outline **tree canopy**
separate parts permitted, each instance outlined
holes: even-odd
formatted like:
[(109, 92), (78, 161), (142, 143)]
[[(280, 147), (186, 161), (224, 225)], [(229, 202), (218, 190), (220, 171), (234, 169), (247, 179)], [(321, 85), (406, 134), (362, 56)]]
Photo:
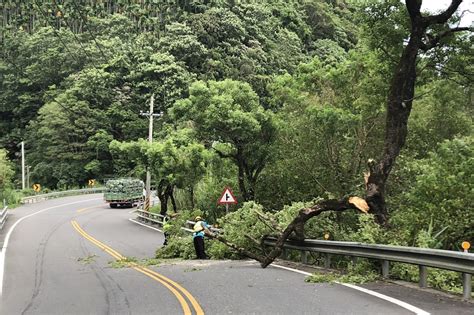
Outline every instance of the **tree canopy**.
[[(100, 183), (118, 176), (132, 176), (144, 179), (147, 167), (152, 173), (152, 185), (160, 197), (160, 211), (165, 214), (170, 205), (175, 211), (201, 209), (216, 220), (224, 214), (215, 202), (224, 186), (233, 187), (239, 201), (253, 201), (241, 211), (269, 211), (271, 217), (291, 225), (289, 212), (300, 219), (283, 236), (301, 237), (319, 229), (307, 221), (318, 214), (335, 231), (355, 231), (364, 221), (341, 211), (359, 208), (351, 197), (366, 201), (376, 220), (387, 230), (407, 229), (402, 242), (413, 245), (420, 230), (431, 228), (443, 230), (454, 214), (467, 219), (455, 223), (466, 230), (473, 227), (468, 214), (472, 207), (465, 199), (470, 188), (464, 183), (472, 177), (469, 148), (474, 129), (472, 99), (474, 55), (472, 29), (459, 26), (461, 0), (453, 0), (445, 11), (436, 13), (421, 12), (421, 1), (268, 0), (264, 1), (71, 1), (8, 1), (1, 2), (0, 105), (0, 185), (6, 190), (20, 187), (18, 143), (26, 142), (26, 164), (31, 166), (31, 181), (52, 189), (84, 186), (92, 177)], [(146, 140), (148, 122), (139, 112), (148, 110), (150, 97), (155, 94), (155, 111), (164, 113), (154, 123), (153, 144)], [(451, 224), (443, 234), (442, 244), (446, 248), (453, 248), (460, 237)], [(445, 186), (440, 186), (443, 177), (450, 180)], [(334, 214), (325, 214), (330, 210), (341, 210)], [(429, 191), (437, 194), (429, 199)]]

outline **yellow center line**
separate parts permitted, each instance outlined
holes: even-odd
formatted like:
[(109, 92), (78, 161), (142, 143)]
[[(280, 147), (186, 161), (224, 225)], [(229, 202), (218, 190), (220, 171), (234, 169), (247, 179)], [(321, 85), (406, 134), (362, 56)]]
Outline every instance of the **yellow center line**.
[(179, 289), (189, 300), (193, 306), (195, 310), (197, 315), (204, 315), (204, 311), (203, 310), (195, 298), (183, 287), (174, 281), (154, 271), (143, 266), (137, 266), (141, 269), (147, 271), (164, 280), (170, 283)]
[[(198, 302), (196, 300), (188, 291), (177, 283), (170, 279), (152, 270), (138, 264), (132, 263), (131, 265), (133, 269), (161, 283), (173, 293), (176, 297), (180, 303), (183, 309), (184, 314), (188, 315), (192, 314), (188, 304), (184, 298), (181, 294), (182, 293), (188, 298), (195, 310), (197, 315), (204, 315), (204, 313)], [(78, 233), (91, 242), (118, 260), (123, 260), (126, 258), (110, 247), (99, 241), (88, 234), (82, 229), (76, 221), (71, 221), (71, 223)]]
[(80, 213), (84, 211), (96, 208), (100, 208), (97, 206), (91, 206), (93, 207), (82, 208), (77, 210), (77, 211), (75, 212)]

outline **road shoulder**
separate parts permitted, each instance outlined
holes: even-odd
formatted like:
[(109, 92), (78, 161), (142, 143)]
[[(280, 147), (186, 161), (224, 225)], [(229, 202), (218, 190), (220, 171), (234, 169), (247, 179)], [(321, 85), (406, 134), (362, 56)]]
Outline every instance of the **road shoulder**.
[[(474, 314), (474, 302), (467, 302), (462, 300), (462, 297), (435, 290), (431, 288), (419, 288), (417, 284), (400, 281), (386, 280), (388, 281), (378, 281), (371, 283), (361, 284), (357, 286), (400, 300), (424, 310), (434, 315), (439, 314), (450, 314), (469, 315)], [(274, 264), (311, 273), (317, 272), (322, 273), (328, 273), (330, 270), (319, 267), (301, 264), (301, 263), (277, 260)]]

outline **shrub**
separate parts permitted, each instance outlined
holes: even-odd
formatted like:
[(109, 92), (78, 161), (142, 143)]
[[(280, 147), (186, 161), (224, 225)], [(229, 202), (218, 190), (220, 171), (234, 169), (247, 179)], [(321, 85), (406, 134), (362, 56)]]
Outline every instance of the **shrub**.
[(191, 259), (195, 257), (195, 249), (194, 251), (192, 236), (180, 237), (182, 236), (176, 236), (170, 238), (167, 245), (160, 248), (156, 251), (156, 258), (176, 258)]

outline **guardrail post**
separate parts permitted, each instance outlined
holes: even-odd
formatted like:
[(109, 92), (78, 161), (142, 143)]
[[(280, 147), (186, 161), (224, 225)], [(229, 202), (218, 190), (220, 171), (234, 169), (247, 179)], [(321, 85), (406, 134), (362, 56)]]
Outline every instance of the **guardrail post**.
[(308, 254), (307, 256), (308, 252), (303, 250), (301, 252), (301, 261), (303, 264), (307, 264), (308, 263), (307, 259), (308, 261), (308, 256), (307, 258)]
[(354, 256), (351, 257), (352, 267), (355, 267), (357, 263), (358, 259), (358, 257)]
[(283, 248), (282, 250), (281, 259), (286, 260), (287, 260), (288, 254), (287, 249)]
[(463, 281), (463, 299), (467, 301), (468, 300), (471, 298), (472, 284), (472, 275), (467, 273), (463, 273), (462, 275)]
[(425, 266), (419, 265), (419, 286), (422, 288), (426, 288), (427, 286), (427, 267)]
[(382, 277), (385, 278), (389, 278), (389, 261), (387, 260), (382, 260)]
[(325, 268), (329, 269), (331, 264), (331, 254), (327, 254), (325, 255), (324, 266)]

